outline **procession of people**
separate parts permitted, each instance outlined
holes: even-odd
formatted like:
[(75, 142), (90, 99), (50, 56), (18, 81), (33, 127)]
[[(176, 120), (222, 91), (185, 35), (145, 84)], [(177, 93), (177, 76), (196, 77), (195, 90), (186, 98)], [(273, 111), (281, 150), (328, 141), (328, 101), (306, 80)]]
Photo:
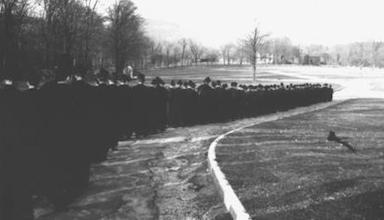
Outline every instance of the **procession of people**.
[(122, 75), (116, 78), (111, 78), (109, 73), (104, 70), (97, 75), (90, 74), (85, 76), (77, 75), (70, 76), (60, 75), (53, 79), (44, 79), (33, 86), (26, 81), (16, 83), (9, 79), (3, 79), (0, 89), (0, 156), (2, 180), (0, 184), (0, 215), (1, 219), (18, 220), (33, 219), (32, 196), (36, 195), (46, 197), (57, 210), (64, 210), (71, 201), (83, 192), (89, 181), (91, 164), (105, 161), (109, 151), (116, 150), (119, 140), (142, 137), (164, 131), (168, 127), (190, 126), (211, 123), (219, 123), (281, 111), (322, 102), (332, 101), (333, 90), (330, 85), (311, 84), (243, 85), (233, 81), (229, 84), (212, 80), (208, 77), (198, 85), (194, 81), (172, 80), (168, 85), (158, 76), (147, 84), (145, 75), (137, 74), (137, 82), (134, 86), (130, 80), (131, 70), (127, 70), (128, 75)]

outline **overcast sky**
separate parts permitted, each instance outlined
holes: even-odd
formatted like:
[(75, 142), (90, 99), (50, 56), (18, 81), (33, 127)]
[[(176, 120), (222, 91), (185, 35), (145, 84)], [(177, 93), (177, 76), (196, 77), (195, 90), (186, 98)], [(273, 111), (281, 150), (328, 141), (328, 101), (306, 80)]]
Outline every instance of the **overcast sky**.
[[(259, 24), (263, 30), (277, 37), (289, 37), (294, 43), (302, 45), (315, 44), (333, 45), (368, 40), (384, 40), (384, 0), (379, 0), (133, 0), (137, 7), (139, 12), (147, 21), (151, 35), (161, 39), (173, 39), (183, 37), (195, 39), (207, 46), (218, 47), (229, 42), (234, 42), (248, 34), (255, 25)], [(104, 7), (113, 1), (103, 0)]]

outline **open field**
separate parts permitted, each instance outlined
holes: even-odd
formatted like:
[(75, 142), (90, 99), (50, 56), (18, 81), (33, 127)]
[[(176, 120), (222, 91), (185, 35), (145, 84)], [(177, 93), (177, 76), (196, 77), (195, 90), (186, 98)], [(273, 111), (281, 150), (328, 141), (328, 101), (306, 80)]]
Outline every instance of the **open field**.
[[(252, 69), (249, 65), (241, 66), (230, 66), (214, 65), (210, 66), (204, 65), (199, 66), (181, 67), (174, 68), (151, 70), (145, 73), (149, 76), (159, 76), (163, 78), (167, 82), (173, 79), (180, 80), (178, 79), (185, 80), (189, 79), (200, 83), (204, 78), (208, 76), (216, 80), (220, 80), (224, 82), (229, 82), (236, 81), (242, 83), (252, 83)], [(291, 81), (300, 80), (300, 78), (283, 74), (277, 73), (274, 68), (264, 67), (260, 67), (257, 77), (257, 83), (274, 83), (287, 80)]]
[[(384, 203), (384, 135), (382, 131), (384, 123), (384, 100), (372, 99), (357, 99), (344, 102), (328, 109), (250, 127), (230, 135), (219, 143), (216, 151), (219, 164), (248, 212), (255, 219), (382, 219)], [(330, 130), (334, 130), (339, 137), (343, 138), (358, 150), (356, 154), (337, 143), (327, 141), (327, 136)]]
[[(337, 91), (344, 90), (336, 95), (335, 99), (360, 98), (371, 98), (384, 97), (384, 69), (361, 68), (353, 67), (310, 66), (280, 65), (260, 65), (257, 70), (257, 79), (256, 84), (295, 83), (304, 83), (308, 82), (317, 83), (331, 83)], [(180, 80), (185, 80), (190, 79), (195, 81), (201, 83), (204, 78), (208, 76), (214, 79), (226, 82), (236, 81), (241, 83), (252, 84), (252, 68), (246, 65), (242, 66), (224, 66), (220, 65), (208, 66), (204, 66), (179, 67), (175, 68), (151, 70), (144, 72), (151, 78), (158, 76), (162, 77), (167, 83), (173, 79)]]

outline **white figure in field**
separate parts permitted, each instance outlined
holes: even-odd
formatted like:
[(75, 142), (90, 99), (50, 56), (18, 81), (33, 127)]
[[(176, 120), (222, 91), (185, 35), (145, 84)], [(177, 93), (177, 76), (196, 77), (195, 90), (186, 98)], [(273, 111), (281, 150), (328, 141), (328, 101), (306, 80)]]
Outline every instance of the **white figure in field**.
[(130, 77), (132, 79), (134, 79), (135, 78), (133, 74), (133, 69), (131, 65), (127, 65), (125, 69), (123, 70), (123, 74)]

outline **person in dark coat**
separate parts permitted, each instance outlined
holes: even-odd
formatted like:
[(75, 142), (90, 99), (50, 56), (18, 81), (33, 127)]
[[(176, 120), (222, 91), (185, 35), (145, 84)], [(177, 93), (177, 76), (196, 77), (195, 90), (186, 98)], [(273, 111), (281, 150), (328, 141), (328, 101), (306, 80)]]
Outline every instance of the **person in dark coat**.
[(76, 128), (83, 128), (83, 122), (80, 121), (82, 108), (78, 107), (73, 88), (69, 79), (65, 80), (59, 79), (59, 80), (46, 83), (39, 89), (39, 111), (42, 122), (39, 140), (41, 148), (40, 175), (39, 188), (43, 194), (47, 196), (54, 205), (56, 209), (60, 210), (65, 209), (68, 204), (78, 195), (82, 192), (88, 181), (89, 175), (89, 161), (86, 156), (86, 147), (83, 145), (82, 132)]
[(171, 86), (169, 90), (169, 120), (170, 126), (175, 127), (184, 126), (183, 115), (184, 108), (183, 104), (185, 101), (183, 95), (184, 92), (182, 87), (183, 83), (180, 80), (176, 83), (173, 79), (171, 82)]
[(23, 122), (21, 116), (25, 111), (20, 107), (26, 107), (22, 102), (23, 98), (21, 92), (17, 90), (15, 86), (11, 80), (5, 79), (0, 87), (0, 101), (1, 105), (0, 112), (0, 179), (0, 219), (15, 220), (33, 220), (32, 203), (31, 173), (32, 171), (30, 165), (32, 164), (27, 164), (30, 158), (29, 158), (28, 151), (32, 152), (32, 146), (22, 137), (27, 135), (23, 130)]
[(161, 78), (157, 77), (156, 78), (152, 80), (151, 84), (154, 86), (153, 89), (154, 91), (152, 101), (153, 99), (153, 117), (155, 122), (154, 123), (155, 132), (160, 132), (165, 130), (167, 125), (167, 107), (168, 91), (164, 86), (164, 82)]
[(231, 87), (228, 89), (229, 95), (230, 104), (229, 105), (230, 119), (233, 120), (238, 119), (240, 115), (240, 103), (241, 99), (240, 94), (238, 87), (238, 84), (235, 82), (231, 82)]
[(123, 139), (125, 140), (131, 138), (133, 131), (133, 126), (132, 122), (133, 118), (132, 105), (132, 89), (129, 85), (130, 77), (125, 75), (123, 75), (121, 79), (121, 83), (118, 87), (120, 107), (119, 112), (119, 118), (118, 122), (120, 126), (120, 133)]
[(148, 88), (144, 85), (145, 81), (145, 75), (143, 74), (138, 74), (137, 79), (138, 77), (138, 84), (133, 87), (132, 90), (132, 101), (133, 119), (134, 131), (136, 135), (136, 137), (141, 137), (145, 136), (149, 134), (149, 124), (150, 126), (149, 118), (149, 114), (150, 110), (149, 107), (150, 93)]
[(212, 87), (210, 85), (211, 79), (208, 77), (204, 79), (203, 84), (198, 87), (197, 89), (199, 97), (199, 109), (200, 123), (204, 123), (202, 124), (213, 122), (215, 112), (214, 111), (215, 107), (213, 99), (214, 99), (214, 91)]
[(190, 126), (194, 125), (198, 123), (197, 119), (198, 115), (197, 116), (198, 106), (198, 95), (195, 89), (195, 83), (191, 81), (187, 81), (189, 82), (184, 82), (184, 87), (183, 92), (185, 99), (184, 97), (184, 102), (182, 108), (184, 125), (186, 126)]
[(226, 103), (225, 88), (222, 87), (221, 81), (217, 81), (216, 84), (215, 88), (214, 86), (216, 105), (216, 121), (221, 122), (225, 122), (227, 118), (225, 113), (226, 111)]

